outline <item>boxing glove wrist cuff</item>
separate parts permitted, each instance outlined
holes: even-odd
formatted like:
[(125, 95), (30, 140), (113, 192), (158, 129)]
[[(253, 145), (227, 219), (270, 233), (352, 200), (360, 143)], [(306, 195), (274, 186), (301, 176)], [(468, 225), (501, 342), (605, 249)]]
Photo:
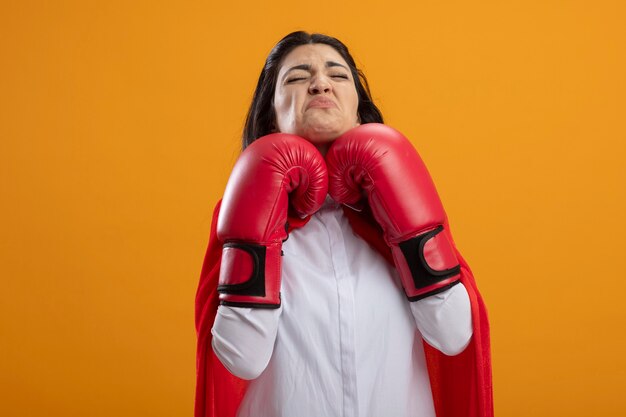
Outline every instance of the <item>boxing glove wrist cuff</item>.
[(412, 296), (407, 295), (407, 299), (411, 302), (417, 301), (430, 296), (446, 291), (456, 285), (460, 283), (460, 279), (456, 279), (443, 286), (437, 286), (436, 288), (426, 292), (422, 292)]
[(414, 301), (437, 293), (446, 290), (458, 282), (460, 278), (460, 266), (453, 249), (441, 224), (436, 228), (392, 246), (392, 253), (408, 299)]
[(220, 304), (239, 307), (276, 308), (280, 307), (280, 268), (281, 244), (277, 243), (266, 246), (255, 244), (233, 242), (224, 244), (222, 255), (220, 274), (217, 290), (220, 294)]

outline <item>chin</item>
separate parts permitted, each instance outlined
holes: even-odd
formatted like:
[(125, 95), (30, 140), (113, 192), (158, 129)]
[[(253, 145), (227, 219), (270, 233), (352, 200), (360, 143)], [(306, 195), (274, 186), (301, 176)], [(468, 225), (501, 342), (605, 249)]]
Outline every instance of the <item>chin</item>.
[(325, 143), (333, 141), (351, 128), (342, 126), (330, 125), (332, 126), (317, 126), (307, 129), (305, 129), (302, 136), (307, 139), (313, 143)]

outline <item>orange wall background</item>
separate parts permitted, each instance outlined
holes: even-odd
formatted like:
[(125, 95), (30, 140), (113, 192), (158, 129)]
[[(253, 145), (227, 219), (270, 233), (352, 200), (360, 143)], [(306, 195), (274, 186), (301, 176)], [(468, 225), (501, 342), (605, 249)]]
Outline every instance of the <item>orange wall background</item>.
[(373, 94), (389, 123), (409, 136), (426, 161), (448, 212), (457, 245), (472, 266), (491, 316), (496, 414), (502, 416), (626, 416), (626, 366), (624, 242), (626, 202), (625, 7), (622, 1), (377, 1), (257, 2), (67, 1), (4, 1), (0, 4), (0, 224), (0, 416), (192, 416), (195, 375), (194, 297), (214, 204), (220, 196), (238, 152), (241, 127), (259, 71), (270, 48), (285, 34), (297, 28), (331, 34), (346, 42), (369, 79)]

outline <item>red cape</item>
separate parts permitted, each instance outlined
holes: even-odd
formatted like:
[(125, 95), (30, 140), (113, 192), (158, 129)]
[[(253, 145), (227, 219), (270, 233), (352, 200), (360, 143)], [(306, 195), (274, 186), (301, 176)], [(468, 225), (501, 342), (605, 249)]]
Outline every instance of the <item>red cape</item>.
[[(476, 286), (471, 270), (454, 245), (447, 219), (445, 227), (461, 265), (461, 280), (470, 296), (473, 325), (473, 337), (467, 348), (459, 355), (448, 357), (424, 342), (424, 347), (437, 417), (493, 417), (493, 407), (489, 329), (486, 308)], [(196, 361), (197, 373), (195, 404), (195, 417), (234, 417), (246, 390), (248, 382), (232, 375), (221, 363), (212, 350), (212, 337), (211, 332), (219, 303), (217, 289), (222, 248), (222, 243), (217, 239), (216, 229), (221, 200), (214, 210), (208, 247), (206, 252), (196, 296), (195, 323), (198, 336)], [(343, 208), (353, 230), (379, 252), (393, 265), (391, 253), (383, 239), (381, 230), (367, 211), (359, 213)], [(304, 226), (308, 220), (289, 217), (290, 230)]]

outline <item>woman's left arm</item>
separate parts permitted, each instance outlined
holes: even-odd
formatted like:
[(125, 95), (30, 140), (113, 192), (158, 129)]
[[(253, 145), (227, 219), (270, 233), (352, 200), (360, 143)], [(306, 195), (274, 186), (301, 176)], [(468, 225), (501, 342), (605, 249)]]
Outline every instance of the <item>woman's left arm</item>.
[(460, 353), (466, 348), (470, 341), (473, 333), (471, 307), (468, 293), (463, 283), (459, 283), (444, 291), (410, 303), (410, 307), (418, 328), (427, 343), (447, 355), (452, 356)]

